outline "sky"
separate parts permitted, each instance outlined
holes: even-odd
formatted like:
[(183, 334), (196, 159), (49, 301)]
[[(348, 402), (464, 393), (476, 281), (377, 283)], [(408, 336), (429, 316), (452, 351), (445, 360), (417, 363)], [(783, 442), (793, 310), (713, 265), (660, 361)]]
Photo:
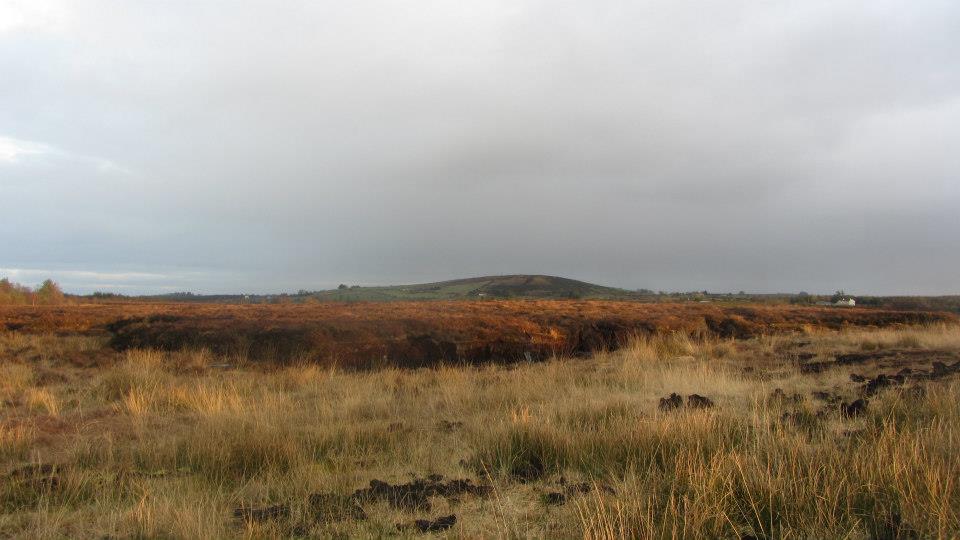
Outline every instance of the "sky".
[(556, 275), (633, 289), (890, 294), (960, 294), (960, 3), (955, 0), (655, 1), (459, 0), (312, 2), (0, 0), (0, 275), (31, 286), (51, 276), (68, 291), (258, 293), (329, 288), (340, 284), (404, 284), (492, 274), (534, 273)]

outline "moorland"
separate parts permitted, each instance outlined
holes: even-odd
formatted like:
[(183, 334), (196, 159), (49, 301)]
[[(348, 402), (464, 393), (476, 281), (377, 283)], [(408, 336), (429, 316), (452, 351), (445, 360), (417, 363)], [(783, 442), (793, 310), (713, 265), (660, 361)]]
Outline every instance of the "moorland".
[(112, 301), (0, 306), (0, 538), (197, 538), (510, 537), (541, 538), (952, 538), (960, 532), (960, 322), (945, 312), (736, 303), (642, 303), (617, 300), (515, 300), (258, 304), (139, 302)]

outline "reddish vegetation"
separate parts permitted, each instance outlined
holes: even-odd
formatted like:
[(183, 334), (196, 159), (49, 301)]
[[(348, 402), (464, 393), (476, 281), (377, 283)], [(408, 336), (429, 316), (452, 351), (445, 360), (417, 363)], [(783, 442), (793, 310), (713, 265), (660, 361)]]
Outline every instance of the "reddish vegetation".
[(632, 334), (674, 331), (715, 334), (724, 337), (742, 337), (814, 327), (873, 326), (956, 321), (956, 316), (944, 313), (780, 306), (724, 306), (713, 304), (656, 304), (610, 301), (537, 300), (531, 301), (336, 303), (286, 305), (158, 304), (106, 304), (44, 307), (0, 306), (0, 323), (8, 329), (31, 332), (110, 333), (114, 348), (151, 347), (170, 349), (205, 347), (220, 353), (243, 353), (254, 359), (288, 359), (292, 357), (355, 366), (383, 363), (408, 366), (428, 365), (443, 360), (474, 362), (543, 358), (552, 354), (580, 354), (616, 346)]

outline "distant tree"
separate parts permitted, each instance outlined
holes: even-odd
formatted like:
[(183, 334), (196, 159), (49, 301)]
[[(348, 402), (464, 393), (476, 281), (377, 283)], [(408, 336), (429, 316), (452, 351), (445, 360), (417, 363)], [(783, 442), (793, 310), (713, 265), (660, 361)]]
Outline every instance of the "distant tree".
[(841, 289), (841, 290), (836, 291), (833, 296), (832, 295), (830, 301), (834, 303), (838, 302), (848, 297), (845, 292)]
[(0, 279), (0, 304), (15, 304), (20, 303), (20, 294), (16, 285), (10, 282), (8, 278)]
[(6, 277), (0, 280), (0, 304), (28, 304), (33, 302), (34, 298), (34, 294), (30, 288), (10, 281)]
[(348, 286), (344, 284), (339, 284), (337, 288), (340, 290), (344, 290), (348, 289)]
[(50, 279), (46, 279), (40, 286), (35, 293), (37, 303), (49, 305), (63, 303), (65, 297), (58, 284)]

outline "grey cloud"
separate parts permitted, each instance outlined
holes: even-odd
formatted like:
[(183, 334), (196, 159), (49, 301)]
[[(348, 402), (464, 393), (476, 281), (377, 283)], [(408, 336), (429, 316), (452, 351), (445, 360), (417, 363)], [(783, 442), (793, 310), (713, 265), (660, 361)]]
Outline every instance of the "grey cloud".
[(58, 150), (0, 162), (0, 195), (7, 203), (0, 230), (0, 266), (106, 272), (194, 269), (209, 278), (179, 277), (144, 287), (174, 286), (216, 292), (311, 288), (349, 282), (400, 282), (513, 272), (552, 273), (628, 287), (770, 291), (786, 290), (936, 293), (960, 292), (956, 279), (960, 165), (954, 146), (960, 135), (960, 7), (950, 1), (866, 2), (541, 2), (446, 3), (235, 3), (45, 2), (42, 15), (18, 13), (0, 32), (0, 115), (0, 136)]

